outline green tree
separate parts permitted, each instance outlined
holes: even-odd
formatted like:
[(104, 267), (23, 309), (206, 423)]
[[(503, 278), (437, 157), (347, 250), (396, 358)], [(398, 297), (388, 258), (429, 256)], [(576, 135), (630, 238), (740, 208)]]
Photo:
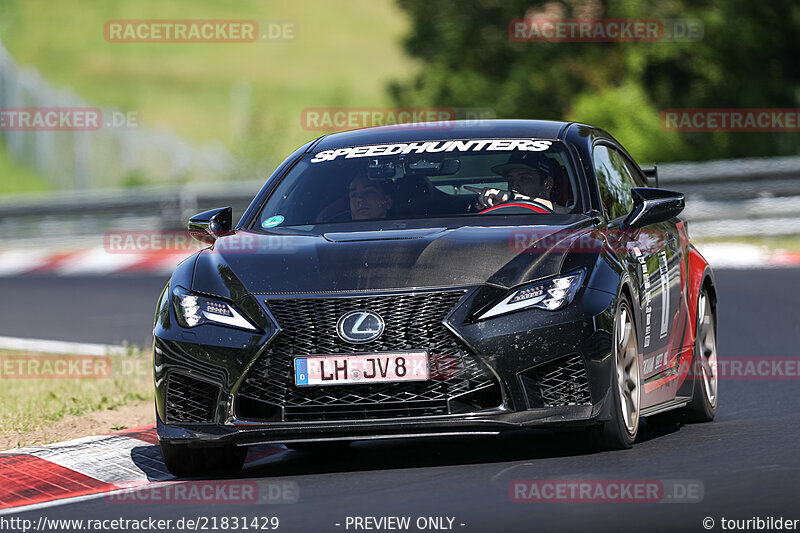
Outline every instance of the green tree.
[[(404, 43), (407, 53), (423, 62), (421, 72), (411, 81), (393, 83), (389, 88), (398, 106), (492, 107), (500, 118), (568, 119), (594, 124), (611, 132), (640, 159), (665, 160), (795, 154), (800, 148), (798, 133), (679, 133), (662, 130), (659, 111), (669, 108), (797, 108), (800, 97), (800, 4), (794, 0), (759, 2), (732, 0), (721, 2), (676, 0), (672, 1), (568, 0), (553, 3), (533, 0), (436, 0), (397, 0), (412, 21), (412, 28)], [(607, 43), (513, 42), (509, 35), (509, 23), (515, 19), (541, 15), (565, 18), (697, 19), (704, 27), (702, 40), (681, 42), (613, 42)]]

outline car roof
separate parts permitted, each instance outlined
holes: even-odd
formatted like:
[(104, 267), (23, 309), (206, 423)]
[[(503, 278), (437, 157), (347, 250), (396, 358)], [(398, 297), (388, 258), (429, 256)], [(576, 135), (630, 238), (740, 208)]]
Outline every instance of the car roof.
[(335, 133), (324, 136), (310, 146), (308, 150), (319, 151), (361, 145), (456, 139), (505, 138), (530, 138), (556, 140), (563, 138), (563, 131), (572, 123), (557, 121), (497, 119), (489, 120), (468, 120), (426, 123), (416, 123), (374, 127)]

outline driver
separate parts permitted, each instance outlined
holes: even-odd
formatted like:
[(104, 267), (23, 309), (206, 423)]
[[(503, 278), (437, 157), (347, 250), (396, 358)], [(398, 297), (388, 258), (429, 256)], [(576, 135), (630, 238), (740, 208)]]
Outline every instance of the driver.
[(507, 163), (491, 167), (491, 171), (506, 178), (509, 189), (504, 191), (492, 188), (482, 188), (478, 198), (478, 207), (484, 209), (502, 204), (514, 200), (531, 200), (539, 203), (553, 211), (553, 205), (551, 194), (554, 184), (554, 173), (550, 159), (535, 153), (512, 154)]
[(379, 219), (386, 217), (388, 212), (392, 205), (392, 199), (388, 191), (389, 187), (385, 180), (372, 180), (367, 177), (362, 175), (355, 178), (349, 183), (349, 198), (351, 215), (353, 220)]

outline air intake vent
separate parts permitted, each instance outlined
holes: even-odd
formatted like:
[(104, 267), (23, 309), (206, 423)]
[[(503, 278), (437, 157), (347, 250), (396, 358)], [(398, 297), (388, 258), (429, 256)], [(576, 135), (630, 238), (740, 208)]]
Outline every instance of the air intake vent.
[(526, 392), (529, 408), (537, 408), (582, 405), (591, 405), (591, 399), (587, 375), (582, 356), (574, 354), (544, 364), (520, 374), (522, 384)]
[(179, 373), (172, 372), (168, 375), (166, 401), (167, 423), (210, 423), (214, 422), (215, 407), (219, 397), (219, 388), (213, 385)]

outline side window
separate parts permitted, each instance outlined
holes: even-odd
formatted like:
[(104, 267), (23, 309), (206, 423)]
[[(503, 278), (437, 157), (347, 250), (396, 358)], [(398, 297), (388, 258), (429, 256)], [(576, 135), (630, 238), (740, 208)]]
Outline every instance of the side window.
[(635, 187), (647, 187), (648, 185), (647, 179), (628, 158), (626, 158), (617, 152), (615, 151), (613, 152), (623, 160), (628, 172), (632, 178)]
[(597, 145), (593, 151), (594, 167), (602, 200), (611, 220), (625, 215), (633, 209), (633, 203), (630, 190), (637, 185), (625, 160), (615, 149), (602, 145)]

